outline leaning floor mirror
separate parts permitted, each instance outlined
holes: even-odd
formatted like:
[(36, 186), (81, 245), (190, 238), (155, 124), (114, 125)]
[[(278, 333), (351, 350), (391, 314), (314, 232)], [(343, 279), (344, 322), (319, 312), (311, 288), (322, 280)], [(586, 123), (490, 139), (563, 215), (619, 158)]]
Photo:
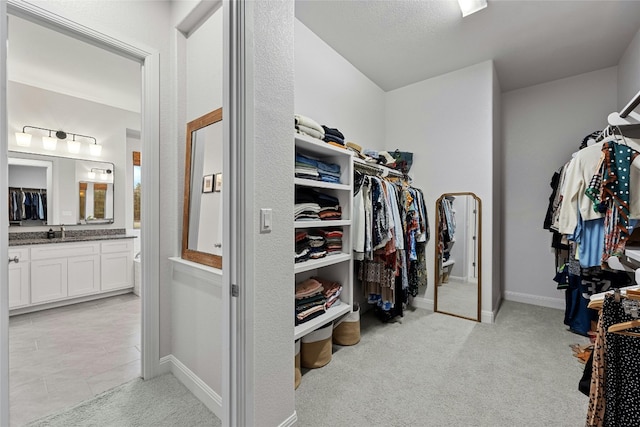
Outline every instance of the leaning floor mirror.
[(222, 268), (222, 188), (223, 182), (222, 165), (223, 143), (222, 109), (217, 109), (188, 123), (186, 137), (185, 176), (183, 219), (182, 258), (188, 260), (220, 269)]
[(434, 311), (480, 322), (481, 296), (481, 201), (474, 193), (467, 192), (443, 194), (436, 202), (436, 223), (435, 284)]

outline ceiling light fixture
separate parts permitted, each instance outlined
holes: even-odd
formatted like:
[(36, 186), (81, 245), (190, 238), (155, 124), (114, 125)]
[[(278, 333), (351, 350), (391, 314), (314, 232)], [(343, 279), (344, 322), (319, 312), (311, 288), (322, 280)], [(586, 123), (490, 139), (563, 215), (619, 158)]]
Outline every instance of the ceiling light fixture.
[(459, 5), (462, 13), (462, 16), (465, 17), (481, 10), (487, 7), (487, 0), (458, 0)]
[[(67, 148), (68, 152), (76, 154), (81, 151), (81, 141), (75, 139), (76, 137), (80, 137), (89, 139), (94, 141), (90, 146), (90, 154), (97, 157), (101, 155), (102, 146), (97, 144), (96, 138), (90, 136), (67, 132), (61, 130), (57, 130), (31, 126), (24, 126), (22, 132), (16, 132), (16, 145), (24, 147), (29, 147), (31, 140), (31, 134), (26, 132), (27, 128), (48, 132), (48, 136), (43, 136), (42, 139), (44, 149), (51, 151), (55, 150), (57, 145), (57, 140), (65, 140), (68, 136), (72, 136), (72, 140), (67, 140)], [(52, 133), (55, 133), (55, 137), (52, 137)]]

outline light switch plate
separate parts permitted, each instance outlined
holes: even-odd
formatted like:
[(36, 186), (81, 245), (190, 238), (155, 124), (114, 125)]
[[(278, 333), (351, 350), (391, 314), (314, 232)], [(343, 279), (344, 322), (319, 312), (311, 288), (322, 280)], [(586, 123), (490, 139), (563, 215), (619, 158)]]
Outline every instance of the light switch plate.
[(262, 208), (260, 211), (260, 233), (267, 233), (271, 232), (272, 228), (272, 208)]

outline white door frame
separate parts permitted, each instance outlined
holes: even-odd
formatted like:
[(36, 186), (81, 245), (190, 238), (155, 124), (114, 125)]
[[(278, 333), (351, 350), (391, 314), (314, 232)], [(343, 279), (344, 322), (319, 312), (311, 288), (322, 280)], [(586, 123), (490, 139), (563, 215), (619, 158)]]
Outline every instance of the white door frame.
[[(158, 51), (136, 42), (124, 41), (105, 32), (99, 32), (52, 12), (21, 0), (7, 0), (0, 2), (0, 128), (6, 131), (0, 133), (0, 170), (6, 181), (8, 175), (7, 156), (8, 143), (7, 120), (7, 77), (6, 72), (7, 14), (15, 15), (108, 50), (141, 63), (142, 96), (141, 127), (141, 136), (144, 155), (142, 159), (142, 180), (143, 186), (141, 219), (142, 277), (143, 287), (142, 302), (142, 375), (146, 380), (159, 374), (159, 280), (160, 252), (157, 240), (160, 233), (159, 147), (160, 135), (159, 120), (160, 56)], [(2, 260), (0, 270), (0, 329), (0, 425), (9, 425), (9, 329), (8, 286), (8, 267)], [(0, 258), (8, 260), (8, 228), (0, 225)], [(0, 224), (8, 224), (8, 212), (0, 208)], [(0, 198), (6, 200), (8, 188), (0, 186)]]

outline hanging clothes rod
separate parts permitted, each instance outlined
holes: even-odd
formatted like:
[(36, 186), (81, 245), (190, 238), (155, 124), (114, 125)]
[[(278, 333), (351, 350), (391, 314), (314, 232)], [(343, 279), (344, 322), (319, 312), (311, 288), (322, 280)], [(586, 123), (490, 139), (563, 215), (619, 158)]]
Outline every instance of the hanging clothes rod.
[(633, 111), (640, 105), (640, 92), (638, 92), (628, 104), (624, 107), (620, 113), (614, 112), (608, 115), (608, 122), (610, 126), (632, 126), (635, 130), (640, 124), (640, 114)]
[(640, 105), (640, 90), (635, 96), (623, 109), (620, 113), (619, 115), (621, 118), (625, 118), (636, 108)]
[(364, 172), (372, 173), (376, 175), (387, 176), (392, 176), (400, 178), (403, 178), (404, 176), (401, 172), (382, 166), (375, 164), (371, 164), (359, 161), (354, 159), (354, 167)]

